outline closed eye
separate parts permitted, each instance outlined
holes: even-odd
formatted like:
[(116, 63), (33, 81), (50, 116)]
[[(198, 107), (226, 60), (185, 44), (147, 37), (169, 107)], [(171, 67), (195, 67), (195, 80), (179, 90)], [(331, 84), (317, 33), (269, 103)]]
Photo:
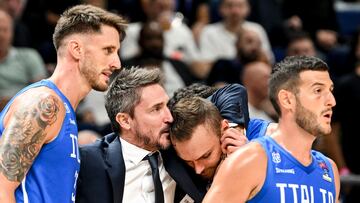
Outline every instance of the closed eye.
[(108, 47), (104, 48), (106, 55), (108, 55), (112, 54), (115, 50), (115, 48), (113, 47)]

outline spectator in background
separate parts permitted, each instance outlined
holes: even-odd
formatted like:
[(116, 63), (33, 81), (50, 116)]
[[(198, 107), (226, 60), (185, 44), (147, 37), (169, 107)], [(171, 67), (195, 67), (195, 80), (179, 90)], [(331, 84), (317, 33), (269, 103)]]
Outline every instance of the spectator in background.
[(246, 18), (250, 12), (250, 8), (247, 0), (221, 0), (219, 8), (221, 14), (223, 18), (222, 21), (212, 24), (207, 25), (203, 30), (200, 36), (200, 44), (201, 56), (202, 60), (212, 63), (219, 59), (223, 58), (228, 59), (232, 59), (237, 55), (235, 43), (237, 39), (236, 33), (240, 27), (256, 32), (259, 37), (261, 46), (269, 61), (273, 61), (273, 56), (268, 38), (266, 33), (262, 26), (259, 24), (247, 21), (246, 22)]
[(298, 33), (293, 33), (289, 38), (287, 46), (286, 55), (289, 56), (299, 55), (312, 56), (317, 56), (318, 54), (316, 50), (315, 46), (312, 39), (311, 38), (307, 33), (303, 32), (296, 32)]
[[(144, 22), (151, 21), (157, 21), (162, 27), (164, 31), (164, 55), (170, 58), (181, 60), (189, 65), (193, 62), (198, 59), (198, 50), (195, 43), (193, 36), (190, 29), (183, 21), (183, 14), (175, 12), (175, 0), (141, 0), (141, 7), (146, 15)], [(136, 23), (131, 23), (127, 30), (127, 38), (125, 39), (121, 49), (121, 57), (124, 59), (128, 59), (135, 56), (140, 53), (140, 48), (138, 44), (139, 35), (142, 25), (141, 21)]]
[[(333, 124), (335, 140), (341, 143), (341, 147), (345, 160), (339, 159), (338, 163), (341, 174), (345, 175), (350, 172), (360, 176), (360, 164), (358, 160), (353, 157), (359, 153), (359, 144), (360, 140), (358, 127), (360, 120), (360, 79), (360, 66), (359, 62), (353, 66), (355, 66), (352, 73), (341, 76), (336, 84), (334, 93), (337, 103), (334, 113), (334, 120)], [(360, 202), (360, 185), (354, 185), (348, 190), (344, 189), (344, 203), (351, 203)], [(358, 42), (356, 46), (356, 54), (360, 59), (360, 43)], [(335, 156), (337, 154), (332, 153), (331, 156)]]
[[(31, 46), (38, 50), (43, 59), (45, 64), (55, 66), (57, 57), (55, 49), (52, 42), (52, 35), (57, 22), (60, 17), (61, 13), (66, 9), (70, 7), (81, 3), (81, 0), (54, 0), (50, 1), (36, 0), (27, 0), (25, 9), (23, 15), (22, 19), (29, 29), (30, 30), (32, 43)], [(54, 67), (46, 67), (50, 69), (50, 75), (52, 72)]]
[(32, 41), (32, 36), (29, 29), (26, 24), (22, 21), (22, 17), (23, 11), (27, 1), (25, 0), (0, 0), (0, 8), (3, 8), (12, 17), (13, 21), (13, 30), (14, 28), (13, 40), (12, 44), (16, 47), (30, 47), (32, 44), (31, 39)]
[(241, 83), (240, 76), (242, 69), (242, 67), (248, 63), (256, 61), (261, 61), (265, 63), (270, 63), (261, 47), (261, 42), (258, 34), (252, 30), (241, 28), (236, 31), (236, 49), (237, 53), (235, 59), (221, 59), (215, 62), (211, 70), (207, 79), (207, 84), (212, 85), (221, 86), (228, 83)]
[(338, 45), (338, 25), (334, 5), (335, 0), (319, 0), (315, 1), (309, 0), (283, 0), (283, 14), (285, 18), (289, 24), (288, 26), (293, 27), (293, 29), (305, 31), (309, 32), (312, 38), (320, 50), (327, 52), (334, 48)]
[(272, 122), (276, 119), (277, 115), (275, 111), (272, 107), (269, 99), (268, 90), (268, 82), (270, 77), (271, 71), (271, 66), (266, 63), (258, 61), (257, 61), (244, 65), (240, 78), (241, 77), (242, 84), (246, 87), (248, 95), (248, 102), (249, 114), (251, 119), (257, 118)]
[(184, 63), (182, 61), (170, 58), (164, 54), (164, 33), (163, 29), (160, 24), (156, 21), (149, 21), (151, 22), (144, 23), (140, 31), (138, 45), (139, 43), (140, 53), (135, 57), (125, 61), (123, 63), (125, 67), (139, 66), (149, 68), (160, 68), (164, 75), (164, 87), (168, 95), (172, 96), (175, 90), (191, 84), (196, 80), (191, 72), (189, 67)]
[(14, 21), (8, 13), (4, 10), (0, 8), (0, 110), (2, 109), (9, 99), (15, 95), (18, 91), (31, 83), (35, 82), (44, 78), (47, 76), (45, 66), (40, 55), (34, 49), (28, 48), (20, 48), (12, 46), (13, 32)]

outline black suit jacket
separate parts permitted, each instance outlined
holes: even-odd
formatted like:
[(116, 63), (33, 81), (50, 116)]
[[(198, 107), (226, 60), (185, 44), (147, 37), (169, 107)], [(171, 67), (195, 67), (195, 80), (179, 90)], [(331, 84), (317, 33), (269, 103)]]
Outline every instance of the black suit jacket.
[[(121, 203), (124, 189), (125, 173), (125, 166), (122, 152), (121, 143), (116, 133), (112, 133), (90, 145), (84, 146), (80, 148), (81, 160), (81, 166), (77, 184), (76, 203)], [(176, 155), (173, 149), (161, 151), (161, 153), (166, 170), (177, 183), (175, 197), (175, 202), (180, 202), (187, 193), (195, 202), (201, 202), (206, 192), (206, 184), (195, 176)]]

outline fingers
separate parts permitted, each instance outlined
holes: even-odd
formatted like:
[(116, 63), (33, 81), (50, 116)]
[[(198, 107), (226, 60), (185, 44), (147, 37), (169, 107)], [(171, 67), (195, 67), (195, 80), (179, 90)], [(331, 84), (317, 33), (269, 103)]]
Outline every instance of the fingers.
[(225, 154), (229, 154), (233, 152), (240, 147), (247, 143), (248, 141), (245, 135), (239, 131), (235, 129), (231, 128), (225, 130), (221, 138), (221, 148), (223, 153)]

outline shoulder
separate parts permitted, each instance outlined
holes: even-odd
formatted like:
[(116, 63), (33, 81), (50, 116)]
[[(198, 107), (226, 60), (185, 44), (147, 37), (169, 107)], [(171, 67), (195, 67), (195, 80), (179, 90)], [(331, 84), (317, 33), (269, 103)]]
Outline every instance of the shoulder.
[[(244, 165), (249, 164), (243, 160), (245, 158), (249, 161), (255, 161), (253, 162), (262, 161), (266, 161), (266, 154), (265, 150), (261, 144), (257, 142), (251, 142), (247, 144), (246, 145), (235, 152), (225, 159), (224, 163), (226, 162), (233, 163), (240, 162), (240, 163), (244, 162)], [(236, 164), (236, 167), (243, 167), (242, 164)]]
[(213, 33), (216, 31), (224, 29), (223, 28), (223, 24), (220, 22), (215, 23), (209, 24), (204, 27), (203, 32), (206, 33), (216, 34), (217, 33)]
[(14, 48), (15, 51), (13, 52), (19, 57), (15, 57), (17, 58), (21, 57), (21, 59), (31, 59), (36, 60), (41, 58), (40, 54), (34, 49), (32, 48), (25, 48), (21, 47), (23, 48)]
[(266, 131), (270, 123), (271, 122), (260, 119), (251, 119), (249, 123), (246, 135), (249, 140), (251, 140), (266, 135)]
[(11, 127), (15, 127), (19, 124), (33, 123), (36, 122), (37, 126), (42, 129), (45, 133), (47, 138), (45, 139), (48, 141), (52, 140), (58, 133), (62, 125), (64, 119), (65, 113), (65, 108), (63, 103), (61, 99), (55, 92), (50, 89), (46, 87), (41, 87), (32, 88), (28, 90), (14, 99), (13, 103), (9, 107), (9, 109), (5, 116), (4, 123), (4, 128)]
[(248, 175), (252, 174), (256, 174), (261, 171), (260, 169), (266, 170), (267, 160), (267, 156), (265, 150), (260, 143), (254, 142), (250, 142), (237, 150), (226, 158), (221, 165), (219, 171), (220, 175), (226, 174), (230, 174), (233, 178), (238, 177), (244, 178)]
[[(214, 179), (214, 181), (210, 189), (205, 198), (205, 202), (210, 199), (213, 202), (221, 201), (226, 202), (244, 202), (252, 198), (261, 188), (266, 176), (267, 158), (266, 153), (260, 144), (256, 142), (250, 142), (233, 153), (224, 160), (219, 169)], [(228, 184), (228, 180), (232, 180), (232, 184)], [(239, 188), (241, 188), (241, 193), (239, 193)]]
[(86, 145), (81, 146), (80, 149), (80, 153), (86, 155), (84, 154), (91, 155), (96, 155), (100, 153), (102, 154), (103, 153), (109, 148), (110, 144), (114, 142), (118, 136), (116, 133), (111, 133), (97, 140), (93, 143)]
[(245, 21), (244, 24), (243, 24), (246, 29), (249, 29), (255, 31), (262, 31), (260, 32), (264, 31), (264, 28), (259, 24), (255, 22)]
[(138, 22), (134, 23), (130, 23), (127, 28), (128, 35), (129, 34), (136, 34), (140, 32), (142, 25), (142, 23)]

